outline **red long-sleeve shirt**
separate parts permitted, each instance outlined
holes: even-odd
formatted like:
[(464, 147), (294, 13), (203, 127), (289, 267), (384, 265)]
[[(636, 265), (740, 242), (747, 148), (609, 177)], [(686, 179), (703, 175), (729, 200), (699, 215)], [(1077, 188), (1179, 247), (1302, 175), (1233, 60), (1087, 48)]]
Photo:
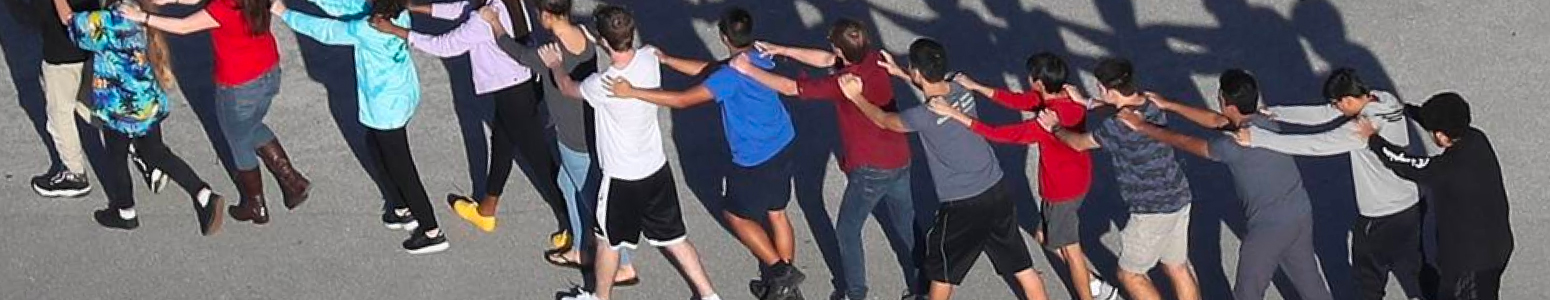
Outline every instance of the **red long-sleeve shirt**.
[[(977, 121), (970, 126), (973, 131), (994, 142), (1013, 144), (1037, 144), (1039, 148), (1039, 172), (1038, 177), (1041, 197), (1047, 202), (1054, 203), (1076, 200), (1083, 196), (1090, 190), (1092, 165), (1088, 152), (1079, 151), (1062, 142), (1052, 133), (1046, 130), (1034, 119), (1015, 124), (999, 126), (990, 126)], [(1017, 93), (1002, 89), (997, 89), (990, 98), (999, 104), (1010, 108), (1027, 111), (1046, 109), (1055, 112), (1060, 121), (1058, 126), (1069, 131), (1084, 131), (1086, 107), (1067, 97), (1045, 99), (1037, 93)]]

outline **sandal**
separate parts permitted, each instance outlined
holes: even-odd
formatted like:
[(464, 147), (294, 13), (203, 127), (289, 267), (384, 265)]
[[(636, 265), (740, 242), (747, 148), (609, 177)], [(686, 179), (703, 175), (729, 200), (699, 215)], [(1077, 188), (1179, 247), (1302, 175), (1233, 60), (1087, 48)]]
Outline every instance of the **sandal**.
[(640, 281), (638, 274), (637, 276), (628, 279), (622, 280), (616, 280), (613, 284), (614, 287), (625, 287), (639, 285)]
[(561, 250), (563, 251), (545, 251), (545, 260), (550, 264), (561, 267), (575, 269), (582, 269), (582, 264), (578, 261), (569, 259), (564, 256), (567, 251)]

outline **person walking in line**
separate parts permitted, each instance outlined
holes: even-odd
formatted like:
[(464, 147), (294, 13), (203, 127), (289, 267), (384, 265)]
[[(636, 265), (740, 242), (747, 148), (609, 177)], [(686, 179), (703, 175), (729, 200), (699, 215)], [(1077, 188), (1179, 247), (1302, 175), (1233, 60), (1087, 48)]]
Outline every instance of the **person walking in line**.
[(1231, 134), (1250, 126), (1275, 128), (1279, 125), (1259, 113), (1260, 97), (1257, 80), (1242, 69), (1230, 69), (1220, 76), (1218, 103), (1221, 113), (1180, 104), (1153, 93), (1146, 93), (1147, 99), (1162, 110), (1174, 113), (1202, 127), (1222, 132), (1208, 139), (1183, 134), (1147, 122), (1136, 114), (1120, 114), (1116, 116), (1130, 129), (1189, 153), (1228, 165), (1247, 219), (1247, 232), (1242, 238), (1233, 293), (1235, 299), (1246, 300), (1264, 299), (1265, 293), (1278, 269), (1289, 279), (1301, 299), (1318, 300), (1332, 300), (1331, 295), (1314, 253), (1313, 242), (1313, 215), (1310, 197), (1302, 184), (1301, 174), (1292, 156), (1262, 148), (1251, 148), (1238, 144)]
[(373, 29), (371, 23), (389, 20), (399, 26), (407, 26), (409, 20), (405, 0), (312, 0), (329, 15), (348, 16), (343, 19), (323, 18), (288, 9), (282, 1), (274, 1), (270, 10), (297, 33), (311, 37), (324, 45), (353, 45), (361, 124), (367, 128), (367, 143), (379, 160), (389, 182), (381, 185), (393, 188), (398, 197), (384, 195), (389, 208), (384, 211), (383, 221), (389, 228), (409, 230), (413, 234), (400, 245), (410, 254), (427, 254), (446, 250), (450, 245), (440, 228), (410, 151), (406, 127), (419, 103), (420, 97), (419, 79), (405, 40)]
[[(294, 209), (307, 200), (311, 186), (310, 180), (294, 168), (287, 153), (272, 130), (263, 121), (280, 89), (279, 53), (275, 38), (269, 29), (272, 16), (269, 9), (273, 0), (212, 0), (204, 2), (204, 8), (182, 18), (165, 17), (132, 10), (126, 12), (131, 20), (143, 20), (144, 25), (171, 33), (183, 35), (209, 30), (214, 54), (217, 110), (220, 127), (233, 154), (236, 185), (240, 195), (239, 204), (227, 209), (233, 219), (262, 225), (269, 222), (262, 175), (258, 168), (261, 161), (266, 166), (281, 188), (284, 207)], [(159, 5), (175, 4), (196, 5), (202, 2), (197, 0), (154, 0)]]
[[(90, 109), (81, 99), (81, 93), (87, 86), (83, 71), (85, 64), (91, 57), (91, 52), (80, 49), (71, 38), (66, 24), (60, 22), (53, 2), (49, 0), (14, 0), (5, 2), (21, 25), (34, 27), (40, 36), (43, 59), (41, 79), (45, 101), (46, 128), (56, 156), (63, 166), (32, 178), (30, 183), (34, 191), (43, 197), (81, 197), (90, 193), (91, 187), (86, 170), (88, 162), (82, 147), (76, 121), (77, 114), (81, 119), (91, 122)], [(74, 11), (89, 11), (101, 9), (100, 0), (67, 0), (67, 7)]]
[(155, 12), (156, 5), (148, 1), (122, 1), (98, 10), (74, 12), (65, 0), (53, 0), (59, 21), (68, 25), (71, 37), (77, 46), (93, 54), (92, 91), (93, 116), (102, 120), (102, 132), (106, 150), (104, 173), (114, 177), (103, 180), (109, 201), (108, 207), (94, 212), (94, 219), (102, 226), (115, 229), (132, 230), (139, 226), (139, 218), (134, 208), (135, 202), (127, 165), (130, 148), (134, 147), (148, 163), (164, 170), (192, 198), (201, 233), (207, 236), (219, 233), (223, 220), (224, 198), (212, 190), (191, 167), (164, 144), (161, 133), (161, 124), (169, 114), (171, 105), (164, 90), (175, 82), (170, 66), (170, 59), (163, 32), (130, 20), (125, 12), (143, 9)]
[[(584, 99), (596, 109), (597, 147), (604, 179), (599, 189), (596, 227), (597, 251), (593, 266), (595, 285), (592, 291), (580, 291), (561, 299), (611, 299), (614, 279), (618, 266), (620, 249), (635, 248), (643, 235), (648, 243), (661, 249), (692, 288), (696, 299), (719, 300), (694, 246), (688, 240), (671, 169), (667, 161), (658, 115), (659, 106), (639, 99), (625, 98), (609, 90), (609, 83), (618, 80), (630, 80), (647, 88), (659, 88), (661, 80), (660, 59), (655, 47), (635, 48), (637, 22), (629, 11), (619, 6), (601, 5), (594, 12), (595, 24), (611, 62), (606, 70), (588, 77), (578, 85), (568, 76), (556, 76), (558, 89), (573, 99)], [(542, 50), (542, 57), (548, 67), (554, 69), (561, 67), (561, 46), (551, 43)]]
[[(1171, 147), (1129, 128), (1116, 117), (1102, 118), (1096, 129), (1088, 133), (1057, 131), (1055, 136), (1075, 149), (1085, 151), (1101, 147), (1109, 150), (1121, 196), (1129, 207), (1129, 219), (1120, 234), (1122, 248), (1119, 259), (1119, 280), (1129, 293), (1131, 299), (1150, 300), (1163, 298), (1147, 273), (1160, 263), (1171, 280), (1177, 300), (1201, 300), (1198, 283), (1188, 257), (1189, 225), (1192, 197), (1189, 183)], [(1100, 61), (1093, 72), (1099, 83), (1099, 100), (1118, 109), (1115, 114), (1139, 114), (1148, 122), (1165, 126), (1167, 118), (1157, 106), (1147, 101), (1135, 78), (1133, 66), (1127, 59), (1107, 58)]]
[[(1092, 271), (1080, 242), (1080, 209), (1089, 191), (1092, 171), (1091, 159), (1086, 151), (1078, 151), (1059, 141), (1052, 130), (1086, 132), (1085, 124), (1088, 101), (1074, 86), (1067, 84), (1069, 70), (1063, 59), (1051, 53), (1041, 52), (1029, 57), (1026, 64), (1029, 90), (1021, 93), (984, 86), (966, 75), (956, 76), (955, 82), (1002, 106), (1018, 110), (1035, 112), (1047, 120), (1031, 120), (1010, 125), (996, 126), (988, 125), (965, 114), (948, 111), (948, 116), (965, 125), (992, 142), (1026, 145), (1037, 144), (1039, 155), (1038, 185), (1042, 203), (1043, 227), (1035, 233), (1035, 239), (1044, 245), (1047, 250), (1055, 252), (1068, 266), (1072, 287), (1078, 299), (1087, 300), (1097, 299), (1108, 300), (1119, 298), (1117, 288), (1097, 277), (1097, 272)], [(1052, 123), (1060, 128), (1045, 127), (1048, 118), (1054, 118)]]

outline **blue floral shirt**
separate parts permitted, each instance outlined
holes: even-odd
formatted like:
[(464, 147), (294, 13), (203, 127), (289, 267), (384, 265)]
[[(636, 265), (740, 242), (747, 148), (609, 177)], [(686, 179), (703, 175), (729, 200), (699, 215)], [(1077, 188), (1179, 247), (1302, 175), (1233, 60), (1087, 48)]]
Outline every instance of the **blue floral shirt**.
[(154, 68), (148, 60), (147, 37), (142, 26), (124, 18), (116, 12), (117, 7), (108, 7), (103, 10), (76, 12), (68, 28), (78, 47), (94, 53), (91, 93), (94, 117), (102, 120), (105, 127), (132, 137), (142, 137), (158, 122), (166, 117), (170, 110), (166, 95), (156, 78)]

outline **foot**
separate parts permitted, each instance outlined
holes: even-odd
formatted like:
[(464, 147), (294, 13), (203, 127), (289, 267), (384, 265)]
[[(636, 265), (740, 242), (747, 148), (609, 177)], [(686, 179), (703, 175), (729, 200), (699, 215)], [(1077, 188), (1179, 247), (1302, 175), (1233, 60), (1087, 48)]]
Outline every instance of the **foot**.
[(578, 294), (570, 296), (561, 297), (560, 299), (565, 300), (598, 300), (599, 298), (595, 295), (589, 292), (584, 291), (580, 291)]
[(382, 215), (382, 221), (385, 227), (392, 230), (400, 230), (413, 231), (418, 227), (418, 223), (409, 212), (407, 208), (403, 208), (401, 209), (389, 209), (384, 211)]
[(163, 189), (169, 180), (169, 176), (159, 169), (145, 163), (136, 152), (132, 145), (130, 148), (132, 162), (140, 174), (142, 179), (147, 185), (153, 193), (159, 194)]
[(762, 281), (768, 286), (768, 290), (762, 299), (800, 299), (801, 297), (799, 286), (805, 279), (805, 275), (793, 265), (786, 262), (782, 262), (770, 267), (769, 278), (766, 278)]
[(1120, 299), (1119, 292), (1117, 288), (1100, 279), (1094, 278), (1089, 281), (1089, 289), (1094, 300), (1115, 300)]
[(550, 234), (551, 246), (550, 251), (560, 251), (563, 249), (568, 249), (571, 243), (571, 239), (572, 237), (568, 231), (561, 230)]
[(106, 208), (98, 210), (93, 213), (93, 217), (98, 224), (106, 228), (124, 230), (131, 230), (136, 229), (139, 225), (137, 216), (133, 216), (133, 210), (128, 211), (129, 217), (125, 217), (125, 212), (122, 212), (118, 209)]
[(443, 251), (449, 248), (450, 244), (441, 232), (437, 232), (434, 237), (428, 235), (427, 230), (415, 229), (410, 238), (406, 240), (402, 243), (403, 248), (410, 254), (429, 254)]
[(239, 194), (239, 203), (229, 207), (227, 213), (236, 221), (250, 221), (257, 225), (267, 224), (269, 220), (262, 176), (258, 169), (251, 170), (240, 170), (236, 172), (236, 181)]
[(632, 266), (624, 266), (619, 268), (615, 275), (614, 284), (615, 287), (621, 287), (638, 285), (640, 282), (638, 275)]
[(496, 220), (494, 216), (484, 216), (479, 214), (478, 203), (466, 197), (459, 195), (449, 194), (447, 200), (452, 207), (455, 213), (462, 219), (472, 224), (479, 229), (485, 232), (494, 232), (496, 225)]
[[(213, 192), (207, 188), (200, 191), (193, 202), (200, 226), (201, 234), (205, 236), (210, 236), (217, 233), (221, 230), (224, 217), (220, 208), (225, 207), (224, 198), (220, 195)], [(204, 197), (203, 205), (200, 204), (200, 197)]]
[(62, 170), (47, 174), (39, 175), (32, 178), (31, 183), (35, 192), (44, 197), (62, 197), (75, 198), (87, 195), (91, 191), (91, 187), (87, 178), (84, 174), (76, 173), (66, 170)]
[(577, 269), (581, 269), (582, 265), (579, 252), (575, 251), (550, 251), (545, 253), (545, 260), (553, 265), (566, 268)]

